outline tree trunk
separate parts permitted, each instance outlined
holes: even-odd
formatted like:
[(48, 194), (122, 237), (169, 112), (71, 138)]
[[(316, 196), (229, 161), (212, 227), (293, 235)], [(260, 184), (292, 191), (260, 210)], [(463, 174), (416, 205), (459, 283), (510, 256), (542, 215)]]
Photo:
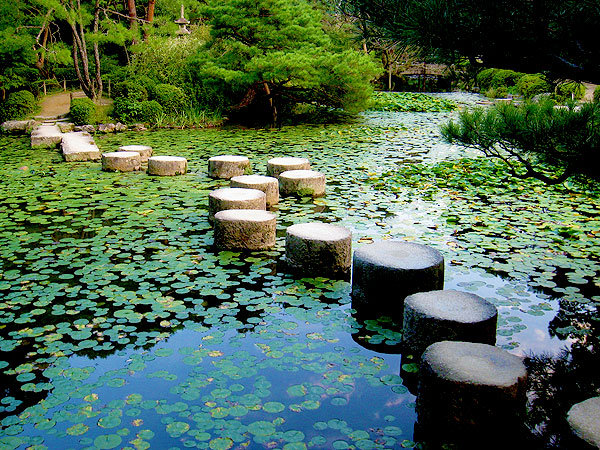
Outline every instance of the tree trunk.
[(272, 96), (271, 91), (267, 82), (264, 82), (264, 85), (265, 91), (268, 97), (272, 112), (273, 122), (273, 127), (277, 126), (278, 114), (277, 109)]
[[(136, 30), (137, 28), (137, 14), (135, 0), (127, 0), (128, 11), (129, 19), (129, 26), (130, 30)], [(132, 42), (132, 45), (136, 43), (135, 37)]]
[(145, 42), (148, 38), (149, 34), (148, 26), (149, 28), (152, 24), (153, 20), (156, 0), (148, 0), (146, 19), (147, 25), (144, 29), (144, 38)]
[[(85, 35), (85, 30), (82, 23), (80, 0), (77, 0), (77, 8), (78, 22), (69, 22), (73, 37), (73, 58), (75, 70), (82, 89), (87, 97), (95, 101), (101, 97), (102, 93), (102, 85), (100, 65), (100, 59), (98, 43), (95, 41), (92, 47), (94, 53), (95, 75), (95, 79), (91, 80), (89, 65), (89, 60)], [(99, 4), (100, 0), (96, 0), (94, 13), (93, 30), (96, 34), (98, 32), (99, 18), (100, 11)]]

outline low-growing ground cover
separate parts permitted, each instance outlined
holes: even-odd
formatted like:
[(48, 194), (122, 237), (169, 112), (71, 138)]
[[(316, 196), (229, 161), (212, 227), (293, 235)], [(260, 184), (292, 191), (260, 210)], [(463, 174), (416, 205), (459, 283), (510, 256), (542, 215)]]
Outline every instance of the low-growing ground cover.
[[(399, 332), (389, 321), (357, 318), (352, 311), (349, 282), (322, 278), (296, 279), (286, 274), (282, 266), (285, 226), (318, 219), (351, 227), (356, 247), (378, 239), (406, 239), (431, 245), (445, 254), (447, 287), (468, 290), (489, 299), (500, 309), (498, 345), (517, 353), (556, 351), (572, 340), (584, 339), (586, 317), (598, 302), (598, 252), (596, 219), (600, 203), (596, 192), (505, 181), (498, 167), (442, 143), (437, 127), (453, 113), (407, 113), (369, 112), (357, 123), (283, 128), (279, 130), (226, 129), (182, 132), (173, 130), (100, 136), (95, 140), (103, 152), (134, 143), (154, 146), (155, 154), (188, 157), (190, 173), (174, 178), (149, 177), (144, 173), (104, 173), (97, 163), (64, 163), (56, 150), (30, 150), (27, 138), (0, 137), (0, 275), (0, 379), (6, 392), (1, 402), (0, 449), (239, 448), (413, 448), (414, 396), (400, 374), (401, 367), (415, 371), (409, 360), (398, 353)], [(207, 178), (207, 157), (227, 153), (250, 156), (256, 173), (265, 173), (267, 158), (286, 155), (305, 156), (328, 178), (327, 197), (316, 199), (285, 198), (277, 207), (279, 240), (273, 251), (250, 253), (214, 252), (207, 214), (208, 192), (228, 183)], [(567, 314), (559, 327), (551, 323)]]

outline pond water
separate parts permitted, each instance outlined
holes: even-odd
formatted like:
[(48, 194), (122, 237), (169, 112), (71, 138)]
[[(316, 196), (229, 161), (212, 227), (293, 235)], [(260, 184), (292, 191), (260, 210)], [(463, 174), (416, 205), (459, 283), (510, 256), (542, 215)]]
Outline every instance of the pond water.
[[(564, 300), (580, 312), (597, 301), (598, 247), (596, 238), (598, 202), (581, 193), (560, 194), (534, 185), (532, 200), (542, 212), (505, 203), (494, 205), (498, 215), (524, 208), (513, 220), (524, 224), (515, 241), (474, 227), (461, 227), (462, 218), (485, 214), (473, 198), (457, 197), (455, 187), (413, 184), (415, 172), (405, 176), (406, 185), (386, 186), (387, 175), (412, 167), (431, 167), (474, 154), (442, 143), (437, 127), (456, 113), (367, 113), (352, 124), (289, 127), (279, 130), (240, 129), (127, 133), (95, 138), (103, 152), (128, 144), (152, 145), (156, 154), (188, 157), (189, 173), (183, 176), (158, 178), (141, 173), (102, 173), (99, 163), (64, 163), (57, 150), (31, 150), (27, 138), (0, 137), (0, 382), (5, 392), (0, 403), (0, 449), (199, 449), (412, 448), (415, 417), (411, 359), (399, 355), (399, 331), (386, 319), (354, 317), (348, 281), (292, 277), (282, 270), (286, 226), (309, 221), (335, 222), (352, 229), (355, 249), (376, 239), (402, 239), (428, 244), (443, 252), (446, 262), (446, 287), (471, 291), (493, 302), (500, 310), (497, 345), (519, 354), (554, 352), (570, 344), (574, 335), (551, 328)], [(278, 243), (272, 251), (248, 253), (214, 251), (207, 215), (208, 192), (229, 183), (207, 178), (207, 159), (220, 153), (250, 156), (255, 173), (264, 173), (268, 158), (285, 155), (306, 157), (327, 176), (327, 196), (319, 199), (284, 198), (277, 207)], [(569, 238), (568, 245), (528, 231), (528, 224), (544, 221), (535, 215), (551, 215), (552, 224), (585, 233), (587, 238)], [(478, 100), (476, 96), (454, 94), (454, 98), (471, 105)]]

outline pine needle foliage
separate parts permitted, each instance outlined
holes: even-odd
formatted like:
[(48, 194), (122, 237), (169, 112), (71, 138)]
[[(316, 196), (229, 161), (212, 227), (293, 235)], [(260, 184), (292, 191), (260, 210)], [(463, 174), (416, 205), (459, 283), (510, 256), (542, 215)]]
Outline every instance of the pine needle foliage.
[(442, 134), (447, 142), (454, 143), (480, 150), (485, 156), (502, 160), (506, 163), (512, 176), (519, 178), (536, 178), (548, 184), (562, 183), (571, 177), (581, 175), (594, 180), (600, 180), (599, 164), (600, 160), (600, 105), (596, 103), (585, 103), (579, 106), (556, 107), (552, 101), (542, 101), (520, 104), (498, 104), (491, 108), (462, 111), (457, 121), (452, 121), (442, 127)]

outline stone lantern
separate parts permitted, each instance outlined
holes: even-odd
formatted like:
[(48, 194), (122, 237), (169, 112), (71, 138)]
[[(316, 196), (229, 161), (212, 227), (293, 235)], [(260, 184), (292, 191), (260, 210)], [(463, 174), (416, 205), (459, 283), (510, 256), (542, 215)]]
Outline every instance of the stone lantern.
[(192, 33), (188, 30), (186, 26), (191, 22), (185, 18), (184, 15), (184, 7), (185, 6), (181, 5), (181, 17), (174, 21), (177, 25), (178, 23), (179, 28), (176, 33), (180, 36), (182, 36)]

